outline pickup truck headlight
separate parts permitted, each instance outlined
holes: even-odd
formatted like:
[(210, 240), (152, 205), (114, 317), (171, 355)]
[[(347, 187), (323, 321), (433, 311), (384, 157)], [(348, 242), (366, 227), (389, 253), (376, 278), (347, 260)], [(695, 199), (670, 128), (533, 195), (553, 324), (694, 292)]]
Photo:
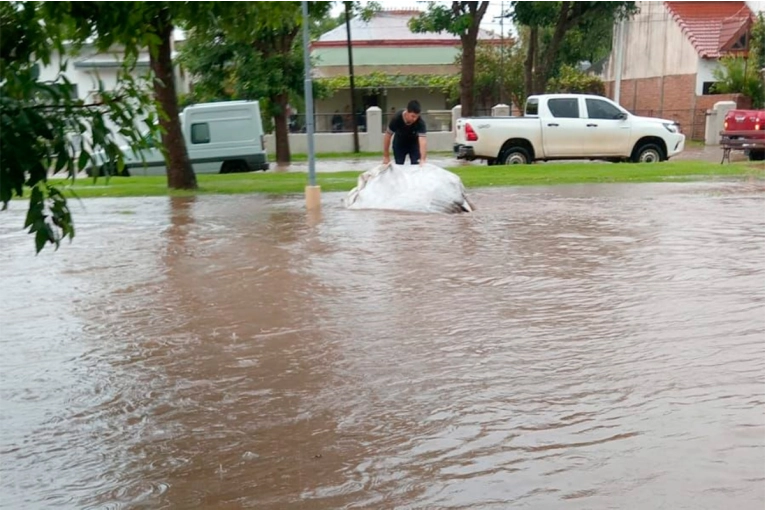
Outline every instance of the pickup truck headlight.
[(676, 123), (663, 123), (663, 125), (669, 132), (674, 133), (678, 133), (679, 131), (679, 125)]

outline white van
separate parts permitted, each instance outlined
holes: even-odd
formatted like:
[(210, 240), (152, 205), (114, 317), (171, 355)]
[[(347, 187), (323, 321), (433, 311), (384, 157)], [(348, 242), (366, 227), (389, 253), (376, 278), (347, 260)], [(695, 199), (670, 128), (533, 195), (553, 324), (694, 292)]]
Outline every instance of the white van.
[[(264, 135), (258, 101), (228, 101), (198, 104), (186, 107), (180, 114), (179, 118), (189, 157), (195, 173), (229, 173), (268, 170), (269, 166), (264, 144)], [(166, 175), (166, 163), (160, 148), (155, 146), (142, 150), (136, 155), (129, 146), (121, 146), (125, 161), (125, 175), (143, 176), (156, 175)], [(104, 175), (105, 169), (103, 153), (97, 153), (96, 159), (101, 162), (99, 175)], [(87, 170), (88, 175), (93, 176), (92, 167)]]

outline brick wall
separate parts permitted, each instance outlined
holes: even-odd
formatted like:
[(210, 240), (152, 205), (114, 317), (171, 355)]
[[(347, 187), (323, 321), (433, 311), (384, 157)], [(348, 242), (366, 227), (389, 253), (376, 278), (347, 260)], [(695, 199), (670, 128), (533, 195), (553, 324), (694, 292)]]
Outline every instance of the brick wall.
[[(695, 95), (696, 74), (670, 76), (621, 81), (620, 105), (638, 115), (667, 118), (679, 122), (684, 133), (693, 140), (704, 140), (706, 125), (706, 111), (719, 101), (735, 101), (738, 108), (749, 108), (752, 100), (739, 94), (727, 94), (700, 96)], [(613, 82), (606, 82), (606, 93), (613, 98)]]

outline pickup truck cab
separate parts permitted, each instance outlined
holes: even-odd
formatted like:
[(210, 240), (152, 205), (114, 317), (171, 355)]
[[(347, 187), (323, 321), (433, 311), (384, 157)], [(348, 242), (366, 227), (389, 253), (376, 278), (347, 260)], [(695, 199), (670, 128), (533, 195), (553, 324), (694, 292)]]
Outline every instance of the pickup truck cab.
[(611, 100), (602, 96), (581, 94), (547, 94), (530, 96), (526, 101), (524, 117), (471, 117), (459, 119), (456, 124), (456, 139), (454, 148), (457, 158), (467, 160), (484, 159), (490, 164), (527, 164), (536, 161), (584, 159), (601, 159), (610, 161), (655, 162), (667, 160), (683, 151), (685, 138), (676, 122), (664, 119), (635, 116)]

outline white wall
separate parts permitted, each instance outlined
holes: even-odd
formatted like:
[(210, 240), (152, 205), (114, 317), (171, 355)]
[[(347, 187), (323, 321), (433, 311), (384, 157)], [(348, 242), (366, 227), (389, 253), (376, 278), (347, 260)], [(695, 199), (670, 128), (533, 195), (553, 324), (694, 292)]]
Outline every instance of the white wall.
[[(439, 92), (431, 92), (427, 89), (421, 88), (398, 88), (385, 90), (381, 96), (380, 107), (383, 111), (383, 121), (386, 126), (390, 118), (390, 107), (395, 107), (396, 111), (404, 109), (410, 100), (416, 99), (420, 102), (422, 110), (425, 114), (434, 110), (441, 112), (445, 110), (446, 100), (445, 95)], [(346, 112), (345, 108), (350, 106), (350, 95), (349, 90), (340, 90), (331, 97), (316, 101), (316, 124), (318, 132), (331, 132), (331, 118), (336, 110), (342, 115)], [(434, 130), (440, 128), (440, 124), (431, 126)], [(357, 109), (363, 106), (357, 104)], [(431, 129), (430, 123), (427, 128)]]
[[(696, 73), (699, 58), (695, 49), (665, 7), (663, 2), (637, 2), (640, 13), (625, 23), (625, 46), (623, 58), (622, 79), (624, 80), (688, 74)], [(616, 52), (612, 51), (607, 65), (604, 70), (603, 77), (604, 81), (612, 81), (615, 77), (615, 64)], [(618, 40), (614, 39), (614, 48), (617, 47)], [(619, 35), (617, 30), (615, 36)]]
[[(317, 154), (330, 153), (353, 153), (353, 133), (316, 133), (314, 138), (315, 150)], [(453, 132), (437, 132), (427, 134), (428, 151), (441, 152), (453, 150), (454, 136)], [(290, 150), (292, 154), (307, 154), (307, 135), (303, 134), (289, 133)], [(379, 152), (381, 159), (383, 148), (381, 143), (370, 144), (370, 135), (366, 133), (359, 133), (360, 152)], [(267, 152), (271, 161), (275, 154), (275, 138), (273, 133), (265, 136)]]
[(713, 71), (721, 67), (719, 61), (699, 58), (698, 61), (698, 72), (696, 84), (696, 95), (702, 95), (704, 82), (716, 81), (713, 75)]
[[(368, 132), (359, 134), (359, 149), (363, 152), (379, 152), (382, 156), (383, 144), (383, 120), (382, 111), (376, 107), (371, 107), (366, 112), (370, 125), (376, 126)], [(315, 149), (318, 154), (327, 153), (351, 153), (353, 149), (353, 133), (314, 133)], [(429, 132), (427, 138), (429, 151), (453, 151), (454, 133), (450, 131), (445, 132)], [(289, 133), (290, 153), (307, 153), (307, 135), (302, 133)], [(275, 152), (275, 135), (266, 135), (266, 150), (269, 155), (273, 156)]]

